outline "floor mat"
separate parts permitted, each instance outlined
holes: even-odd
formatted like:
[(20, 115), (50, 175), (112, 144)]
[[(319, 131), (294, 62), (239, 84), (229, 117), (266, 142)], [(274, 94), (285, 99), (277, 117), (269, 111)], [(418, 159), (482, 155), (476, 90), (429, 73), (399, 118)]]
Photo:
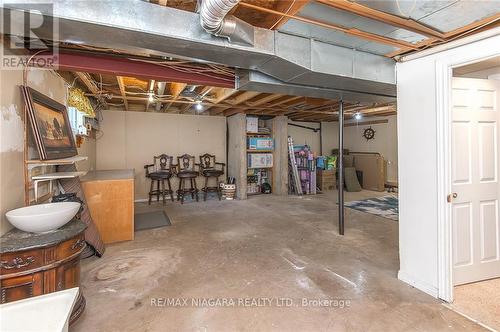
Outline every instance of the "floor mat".
[(134, 215), (134, 231), (137, 231), (169, 226), (171, 225), (170, 219), (163, 209), (158, 211), (155, 211), (142, 213)]
[(393, 220), (398, 221), (398, 198), (394, 196), (382, 196), (384, 197), (366, 199), (357, 201), (346, 202), (344, 206), (360, 211), (376, 215)]

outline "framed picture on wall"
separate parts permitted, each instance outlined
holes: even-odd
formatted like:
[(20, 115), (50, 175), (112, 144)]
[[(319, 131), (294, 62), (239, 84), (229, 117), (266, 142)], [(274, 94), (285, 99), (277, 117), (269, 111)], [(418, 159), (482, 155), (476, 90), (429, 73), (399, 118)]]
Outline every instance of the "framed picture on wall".
[(41, 159), (43, 160), (58, 159), (70, 157), (77, 155), (77, 151), (73, 134), (69, 120), (67, 110), (65, 106), (35, 90), (28, 87), (21, 86), (22, 93), (27, 107), (29, 119), (35, 142)]

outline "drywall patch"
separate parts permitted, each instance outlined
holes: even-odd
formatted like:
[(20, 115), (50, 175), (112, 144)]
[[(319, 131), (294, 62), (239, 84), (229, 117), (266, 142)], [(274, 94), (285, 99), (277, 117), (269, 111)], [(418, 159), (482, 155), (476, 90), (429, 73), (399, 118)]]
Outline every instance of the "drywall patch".
[(17, 111), (17, 105), (12, 104), (7, 107), (3, 106), (1, 109), (0, 134), (0, 152), (23, 151), (23, 131), (24, 133), (23, 125), (24, 127), (23, 121)]

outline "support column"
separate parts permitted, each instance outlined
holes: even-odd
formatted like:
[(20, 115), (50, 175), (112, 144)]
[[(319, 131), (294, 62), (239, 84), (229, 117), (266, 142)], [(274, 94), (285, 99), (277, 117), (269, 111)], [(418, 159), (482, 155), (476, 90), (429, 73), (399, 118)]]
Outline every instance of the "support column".
[(288, 123), (288, 118), (285, 116), (277, 116), (273, 118), (272, 126), (274, 142), (273, 169), (272, 177), (273, 187), (273, 193), (279, 195), (288, 195)]
[(339, 151), (337, 165), (338, 163), (338, 206), (339, 216), (338, 214), (339, 222), (339, 234), (344, 236), (344, 167), (343, 163), (344, 137), (344, 113), (343, 102), (341, 99), (339, 106)]
[(246, 115), (243, 113), (239, 113), (227, 118), (228, 134), (228, 153), (227, 168), (228, 176), (234, 177), (236, 180), (236, 194), (239, 199), (247, 199), (247, 178), (246, 174), (247, 166), (246, 139)]

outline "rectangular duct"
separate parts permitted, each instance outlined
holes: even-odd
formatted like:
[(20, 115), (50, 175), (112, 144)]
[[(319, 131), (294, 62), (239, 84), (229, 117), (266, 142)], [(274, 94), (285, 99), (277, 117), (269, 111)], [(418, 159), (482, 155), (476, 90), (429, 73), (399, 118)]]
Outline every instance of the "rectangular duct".
[[(354, 93), (382, 95), (392, 97), (396, 96), (395, 79), (395, 64), (393, 60), (380, 56), (288, 34), (254, 27), (254, 46), (247, 46), (234, 44), (205, 32), (200, 25), (198, 14), (155, 5), (144, 1), (132, 0), (125, 3), (119, 0), (97, 1), (54, 0), (52, 9), (39, 12), (31, 12), (30, 15), (39, 20), (42, 13), (45, 23), (51, 24), (55, 18), (59, 27), (57, 35), (53, 35), (50, 29), (39, 28), (35, 31), (39, 38), (62, 42), (82, 44), (118, 50), (131, 53), (150, 54), (167, 57), (188, 58), (246, 69), (262, 73), (275, 79), (275, 84), (287, 83), (291, 86), (308, 86), (322, 89), (345, 90), (354, 97)], [(1, 11), (28, 11), (33, 5), (14, 0), (7, 5), (2, 4)], [(22, 25), (24, 21), (14, 19), (12, 24)]]

